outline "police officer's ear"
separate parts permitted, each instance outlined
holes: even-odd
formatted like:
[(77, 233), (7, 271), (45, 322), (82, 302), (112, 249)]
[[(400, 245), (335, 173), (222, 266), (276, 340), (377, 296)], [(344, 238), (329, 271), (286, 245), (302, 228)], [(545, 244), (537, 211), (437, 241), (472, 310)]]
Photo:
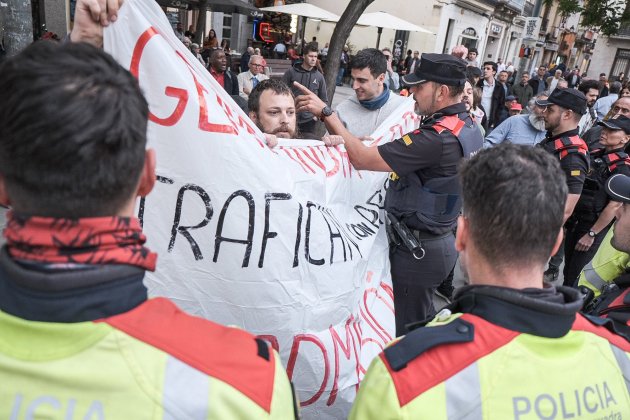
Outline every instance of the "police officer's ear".
[(155, 184), (156, 180), (156, 157), (154, 149), (147, 149), (145, 153), (145, 159), (143, 168), (140, 177), (138, 188), (136, 194), (137, 196), (144, 197), (149, 194), (152, 190)]
[(550, 255), (550, 257), (555, 255), (563, 244), (562, 244), (564, 237), (564, 232), (562, 228), (561, 228), (558, 233), (554, 246)]
[(460, 215), (457, 221), (457, 230), (456, 234), (455, 247), (458, 252), (461, 252), (465, 250), (468, 244), (469, 238), (469, 223), (468, 219), (464, 216)]
[(10, 205), (10, 201), (6, 188), (5, 179), (3, 175), (0, 175), (0, 205), (3, 206), (7, 207)]

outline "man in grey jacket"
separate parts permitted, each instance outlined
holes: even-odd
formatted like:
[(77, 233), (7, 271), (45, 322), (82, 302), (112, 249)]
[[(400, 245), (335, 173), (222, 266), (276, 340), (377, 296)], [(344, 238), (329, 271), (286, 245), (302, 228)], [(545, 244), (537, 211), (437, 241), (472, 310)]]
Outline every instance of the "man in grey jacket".
[(336, 109), (337, 114), (348, 130), (357, 137), (362, 138), (370, 136), (387, 117), (397, 108), (408, 99), (391, 92), (386, 81), (387, 61), (384, 53), (374, 48), (370, 48), (359, 51), (350, 62), (350, 68), (353, 81), (352, 86), (357, 96), (348, 98), (339, 104)]
[[(296, 81), (307, 88), (314, 93), (324, 102), (328, 102), (325, 80), (323, 74), (316, 68), (318, 53), (318, 49), (314, 44), (309, 44), (304, 47), (303, 60), (301, 63), (296, 63), (286, 71), (283, 77), (283, 81), (292, 89), (294, 96), (299, 96), (302, 92), (293, 86), (293, 82)], [(301, 137), (315, 139), (319, 138), (317, 134), (319, 127), (322, 123), (317, 120), (311, 112), (302, 112), (297, 114), (297, 122)]]

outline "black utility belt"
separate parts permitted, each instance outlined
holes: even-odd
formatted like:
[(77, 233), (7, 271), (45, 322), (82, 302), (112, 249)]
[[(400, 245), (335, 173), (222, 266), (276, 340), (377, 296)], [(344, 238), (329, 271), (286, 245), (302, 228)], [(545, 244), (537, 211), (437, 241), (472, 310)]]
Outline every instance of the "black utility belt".
[(452, 231), (448, 231), (444, 233), (440, 234), (433, 234), (429, 232), (410, 229), (412, 230), (410, 230), (414, 237), (420, 241), (425, 241), (437, 240), (445, 238), (452, 235), (453, 233)]

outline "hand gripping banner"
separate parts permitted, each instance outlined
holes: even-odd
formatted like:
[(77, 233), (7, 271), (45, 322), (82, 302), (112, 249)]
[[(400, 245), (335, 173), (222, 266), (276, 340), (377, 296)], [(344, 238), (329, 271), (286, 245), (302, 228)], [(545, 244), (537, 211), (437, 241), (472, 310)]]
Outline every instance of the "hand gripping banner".
[[(382, 212), (387, 174), (354, 170), (342, 145), (328, 149), (321, 141), (287, 140), (274, 149), (267, 148), (262, 133), (176, 37), (160, 7), (152, 0), (128, 0), (121, 9), (117, 23), (105, 29), (104, 48), (137, 77), (150, 105), (149, 146), (156, 150), (158, 179), (155, 190), (137, 206), (151, 249), (159, 253), (157, 270), (145, 279), (151, 296), (166, 296), (188, 312), (223, 324), (239, 326), (267, 340), (279, 353), (296, 388), (304, 418), (345, 418), (369, 363), (394, 336), (393, 297)], [(374, 133), (372, 145), (383, 143), (414, 129), (419, 124), (410, 99)]]

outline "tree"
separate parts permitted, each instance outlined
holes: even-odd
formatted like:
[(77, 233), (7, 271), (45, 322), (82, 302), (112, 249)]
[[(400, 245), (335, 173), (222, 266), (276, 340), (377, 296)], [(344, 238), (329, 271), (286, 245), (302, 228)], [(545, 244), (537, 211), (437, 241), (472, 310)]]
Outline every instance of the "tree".
[(8, 0), (8, 5), (2, 8), (8, 8), (8, 13), (5, 14), (5, 31), (4, 35), (5, 41), (4, 43), (6, 51), (9, 56), (17, 54), (33, 42), (33, 31), (31, 1), (29, 0)]
[(327, 87), (327, 94), (330, 102), (332, 103), (332, 99), (336, 88), (336, 77), (338, 72), (342, 49), (357, 21), (364, 11), (374, 0), (351, 0), (344, 11), (333, 32), (330, 43), (325, 68), (325, 79)]
[(197, 45), (202, 46), (204, 37), (205, 24), (208, 7), (208, 0), (199, 0), (198, 6), (199, 8), (199, 13), (197, 19), (195, 32), (195, 36), (193, 42), (199, 44)]
[(579, 0), (544, 0), (545, 5), (551, 7), (554, 2), (558, 2), (558, 10), (564, 16), (568, 16), (575, 13), (581, 13), (581, 24), (584, 26), (598, 28), (600, 33), (604, 35), (609, 36), (617, 34), (621, 25), (626, 23), (630, 23), (630, 6), (626, 0), (585, 0), (583, 8), (580, 4)]
[(599, 32), (604, 35), (608, 36), (617, 34), (621, 25), (625, 23), (630, 23), (630, 7), (625, 0), (588, 0), (585, 5), (582, 12), (582, 25), (587, 26), (599, 27)]

